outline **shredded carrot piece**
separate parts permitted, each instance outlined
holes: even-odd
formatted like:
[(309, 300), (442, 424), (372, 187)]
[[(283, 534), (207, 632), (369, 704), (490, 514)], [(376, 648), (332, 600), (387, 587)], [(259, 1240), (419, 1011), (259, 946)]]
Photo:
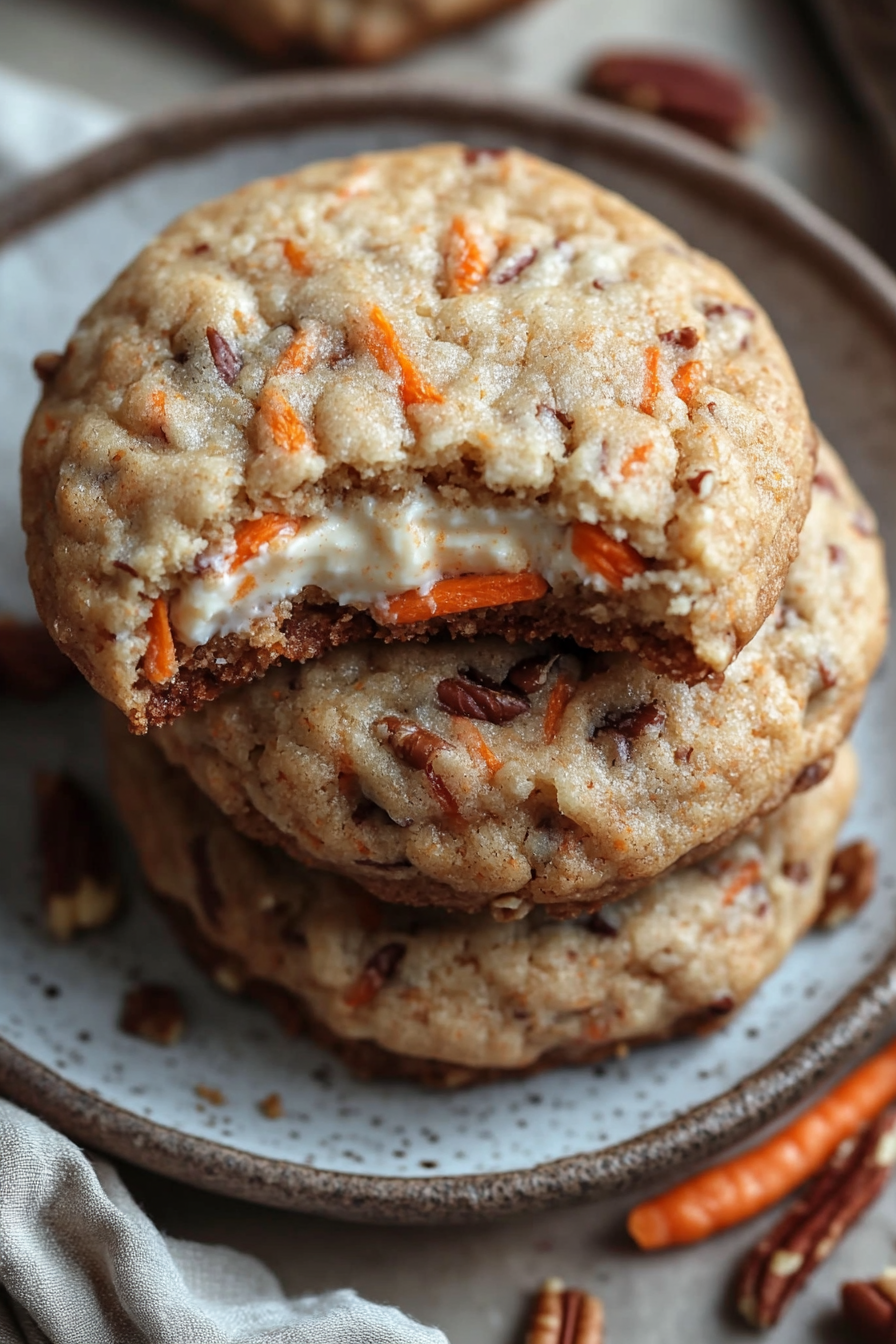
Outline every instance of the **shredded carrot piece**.
[(173, 677), (177, 669), (177, 665), (174, 643), (169, 620), (167, 602), (162, 596), (154, 600), (147, 625), (149, 639), (142, 666), (144, 674), (151, 683), (158, 685), (169, 682)]
[(263, 397), (260, 412), (278, 448), (287, 453), (298, 452), (311, 444), (311, 436), (292, 406), (279, 392), (266, 392)]
[(525, 571), (518, 574), (470, 575), (440, 581), (425, 595), (413, 590), (389, 599), (385, 606), (383, 623), (401, 625), (410, 624), (464, 611), (534, 600), (542, 597), (549, 587), (542, 575)]
[(257, 586), (257, 580), (252, 576), (247, 574), (240, 584), (235, 594), (234, 600), (239, 601), (250, 594)]
[(689, 406), (692, 404), (703, 382), (705, 375), (705, 369), (703, 363), (698, 360), (692, 360), (680, 366), (673, 376), (673, 386), (679, 398)]
[(311, 274), (311, 268), (308, 262), (306, 251), (290, 239), (283, 239), (282, 245), (285, 258), (292, 270), (303, 277)]
[(629, 480), (641, 466), (647, 462), (653, 447), (650, 442), (634, 447), (628, 454), (621, 465), (620, 472), (623, 479)]
[(489, 269), (489, 263), (467, 222), (459, 216), (452, 221), (450, 242), (448, 255), (449, 283), (449, 292), (454, 295), (467, 294), (477, 289), (484, 279)]
[(619, 541), (611, 537), (600, 525), (578, 521), (573, 524), (572, 543), (573, 554), (591, 571), (598, 573), (614, 588), (621, 589), (625, 579), (644, 572), (647, 567), (645, 559), (626, 541)]
[(546, 708), (543, 728), (545, 744), (550, 744), (555, 740), (565, 711), (575, 693), (576, 685), (572, 678), (560, 672), (551, 690)]
[(645, 356), (645, 374), (641, 401), (638, 409), (645, 414), (653, 415), (656, 401), (660, 391), (659, 368), (660, 350), (658, 346), (648, 347)]
[(400, 373), (402, 397), (405, 405), (425, 402), (442, 403), (445, 398), (432, 385), (428, 383), (406, 354), (390, 321), (381, 308), (377, 304), (371, 309), (367, 340), (368, 348), (381, 369), (388, 374)]
[(269, 512), (258, 518), (239, 522), (234, 529), (235, 550), (230, 563), (230, 572), (234, 571), (258, 554), (262, 547), (269, 544), (278, 537), (285, 534), (294, 535), (300, 530), (303, 520)]
[(271, 376), (275, 377), (292, 372), (304, 374), (311, 368), (316, 352), (316, 342), (308, 332), (299, 332), (283, 352), (272, 370)]
[(628, 1230), (640, 1248), (649, 1250), (698, 1241), (755, 1216), (786, 1196), (823, 1167), (843, 1140), (850, 1138), (896, 1098), (896, 1039), (842, 1081), (839, 1085), (767, 1141), (686, 1181), (666, 1193), (635, 1208), (628, 1217)]
[(479, 757), (491, 779), (502, 767), (503, 763), (490, 748), (476, 724), (466, 718), (454, 717), (454, 724), (458, 734), (472, 755)]
[(741, 892), (760, 881), (762, 874), (761, 864), (756, 860), (752, 860), (747, 862), (735, 876), (732, 881), (725, 889), (722, 903), (729, 906)]

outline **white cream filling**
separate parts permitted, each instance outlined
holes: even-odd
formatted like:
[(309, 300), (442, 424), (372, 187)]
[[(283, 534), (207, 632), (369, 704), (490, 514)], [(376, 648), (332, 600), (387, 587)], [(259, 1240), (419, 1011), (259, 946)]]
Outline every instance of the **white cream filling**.
[(552, 587), (565, 577), (604, 590), (604, 580), (586, 570), (571, 552), (571, 527), (551, 520), (539, 508), (515, 505), (465, 506), (449, 505), (433, 492), (393, 500), (354, 497), (335, 506), (326, 516), (305, 521), (295, 534), (285, 533), (262, 547), (259, 553), (232, 570), (229, 555), (205, 557), (202, 572), (188, 579), (171, 605), (171, 620), (177, 636), (190, 647), (204, 644), (213, 637), (243, 631), (254, 621), (270, 614), (279, 602), (315, 585), (340, 605), (374, 607), (399, 594), (414, 590), (426, 593), (443, 578), (471, 574), (539, 572)]

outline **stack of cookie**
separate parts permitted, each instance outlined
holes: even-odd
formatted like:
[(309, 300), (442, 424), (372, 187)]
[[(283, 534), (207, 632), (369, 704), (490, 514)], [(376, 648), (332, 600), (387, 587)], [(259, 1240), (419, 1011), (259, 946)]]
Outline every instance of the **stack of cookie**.
[(885, 642), (887, 593), (875, 522), (832, 449), (814, 432), (790, 361), (766, 316), (730, 273), (616, 195), (527, 154), (444, 145), (315, 165), (191, 211), (148, 247), (85, 318), (61, 358), (40, 361), (49, 381), (25, 443), (23, 486), (31, 579), (42, 619), (96, 688), (122, 711), (109, 731), (114, 791), (150, 882), (183, 938), (223, 986), (257, 993), (362, 1069), (450, 1084), (552, 1063), (590, 1060), (618, 1047), (722, 1020), (756, 988), (818, 914), (837, 832), (856, 789), (856, 763), (844, 743)]

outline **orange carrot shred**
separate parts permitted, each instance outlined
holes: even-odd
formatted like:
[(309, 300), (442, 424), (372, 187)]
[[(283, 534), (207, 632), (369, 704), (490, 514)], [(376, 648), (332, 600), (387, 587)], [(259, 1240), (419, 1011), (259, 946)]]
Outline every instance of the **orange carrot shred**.
[(367, 339), (368, 348), (381, 369), (388, 374), (400, 373), (402, 398), (405, 405), (427, 402), (442, 403), (445, 398), (432, 385), (428, 383), (406, 354), (389, 319), (379, 306), (375, 305), (371, 310)]
[(691, 1178), (662, 1195), (639, 1205), (628, 1215), (628, 1230), (641, 1249), (650, 1250), (698, 1241), (751, 1218), (785, 1197), (824, 1166), (842, 1141), (849, 1138), (896, 1099), (896, 1039), (845, 1078), (839, 1085), (765, 1142)]
[(271, 376), (275, 377), (292, 372), (303, 374), (308, 372), (312, 365), (316, 351), (316, 343), (308, 332), (299, 332), (284, 350), (272, 370)]
[(234, 596), (234, 601), (239, 601), (250, 594), (257, 586), (257, 580), (252, 576), (247, 574), (240, 584)]
[(312, 442), (308, 431), (291, 405), (279, 392), (266, 392), (263, 397), (260, 412), (277, 447), (288, 453), (298, 452)]
[(574, 554), (588, 570), (598, 573), (614, 588), (621, 589), (625, 579), (644, 572), (647, 567), (646, 562), (630, 543), (614, 539), (598, 524), (577, 521), (573, 525), (571, 545)]
[(454, 724), (458, 735), (470, 752), (482, 761), (491, 779), (502, 767), (503, 763), (493, 752), (475, 723), (465, 718), (455, 717)]
[(306, 251), (290, 239), (283, 239), (282, 245), (285, 258), (292, 270), (303, 277), (311, 273)]
[(448, 254), (448, 284), (449, 292), (454, 295), (468, 294), (478, 288), (484, 279), (489, 269), (489, 263), (468, 224), (462, 217), (458, 216), (452, 221), (450, 242)]
[(629, 480), (647, 461), (654, 446), (650, 442), (635, 447), (628, 453), (621, 466), (620, 473), (623, 479)]
[(645, 374), (641, 401), (638, 409), (645, 414), (652, 415), (654, 411), (656, 400), (660, 391), (659, 368), (660, 350), (658, 346), (649, 347), (645, 353)]
[(705, 369), (703, 363), (697, 359), (681, 365), (673, 376), (673, 386), (679, 398), (689, 406), (693, 403), (705, 377)]
[(159, 685), (169, 682), (173, 677), (177, 669), (177, 665), (174, 643), (169, 620), (167, 602), (162, 596), (154, 600), (147, 625), (149, 639), (142, 666), (144, 674), (151, 683)]
[(399, 625), (410, 624), (464, 611), (534, 600), (542, 597), (549, 587), (542, 575), (525, 571), (518, 574), (470, 575), (439, 581), (424, 595), (415, 589), (389, 599), (380, 615), (381, 623)]
[(257, 554), (263, 546), (269, 544), (276, 538), (285, 534), (294, 535), (300, 530), (303, 520), (269, 512), (256, 519), (245, 520), (237, 524), (234, 529), (234, 539), (235, 549), (230, 562), (230, 571), (233, 572)]
[(555, 740), (565, 711), (575, 693), (576, 685), (572, 678), (560, 672), (551, 690), (545, 713), (543, 730), (545, 743), (550, 744)]
[(753, 886), (760, 881), (762, 874), (761, 864), (756, 860), (751, 860), (746, 863), (734, 877), (730, 884), (725, 888), (722, 903), (729, 906), (741, 892)]

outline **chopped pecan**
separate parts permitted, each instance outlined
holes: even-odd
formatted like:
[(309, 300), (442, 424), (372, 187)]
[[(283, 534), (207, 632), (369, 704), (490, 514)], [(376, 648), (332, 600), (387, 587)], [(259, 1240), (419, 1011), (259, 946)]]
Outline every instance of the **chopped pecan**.
[(566, 1288), (560, 1279), (549, 1279), (543, 1285), (534, 1304), (525, 1338), (525, 1344), (604, 1344), (604, 1310), (600, 1299), (578, 1290)]
[(232, 385), (243, 367), (242, 357), (237, 353), (225, 338), (213, 327), (209, 326), (206, 330), (207, 339), (212, 358), (218, 373), (222, 379), (228, 386)]
[(444, 780), (437, 773), (430, 762), (424, 768), (424, 772), (433, 794), (446, 815), (455, 816), (459, 815), (459, 805)]
[(78, 675), (74, 665), (58, 648), (44, 627), (36, 622), (22, 622), (10, 617), (0, 617), (0, 691), (25, 699), (38, 701), (51, 697)]
[(574, 420), (571, 416), (555, 407), (549, 405), (545, 403), (540, 403), (537, 408), (537, 415), (549, 414), (555, 418), (564, 429), (571, 430), (574, 425)]
[(767, 121), (766, 103), (739, 74), (706, 62), (643, 52), (606, 53), (592, 64), (587, 81), (587, 89), (598, 96), (667, 119), (728, 148), (742, 148), (753, 139)]
[(843, 1314), (857, 1333), (850, 1336), (867, 1344), (891, 1344), (896, 1334), (896, 1271), (890, 1269), (874, 1281), (853, 1281), (844, 1283), (841, 1288), (841, 1301)]
[(622, 763), (630, 762), (632, 755), (632, 742), (643, 736), (653, 740), (661, 735), (666, 721), (666, 712), (658, 702), (653, 701), (631, 711), (623, 711), (607, 716), (602, 724), (598, 725), (594, 731), (594, 737), (605, 735), (612, 737), (615, 741), (618, 759)]
[(715, 481), (715, 475), (712, 470), (706, 469), (697, 473), (692, 477), (687, 479), (687, 484), (691, 491), (700, 499), (707, 499), (714, 489)]
[(696, 328), (688, 326), (683, 328), (667, 331), (660, 334), (659, 339), (664, 342), (676, 345), (685, 349), (693, 349), (699, 342), (700, 337)]
[(398, 759), (415, 769), (423, 770), (441, 750), (453, 750), (452, 743), (414, 722), (389, 715), (382, 718), (373, 725), (375, 735), (379, 741), (388, 746)]
[(556, 653), (548, 653), (534, 655), (514, 665), (507, 674), (506, 681), (527, 695), (531, 695), (546, 684), (550, 672), (560, 655)]
[(367, 961), (360, 975), (344, 994), (344, 1002), (348, 1007), (355, 1008), (369, 1004), (387, 981), (393, 977), (406, 952), (406, 944), (395, 942), (380, 947)]
[(125, 998), (119, 1024), (122, 1031), (161, 1046), (172, 1046), (180, 1040), (185, 1026), (185, 1016), (183, 1007), (177, 991), (170, 987), (156, 984), (143, 984), (130, 991)]
[(95, 805), (78, 783), (67, 775), (38, 775), (35, 783), (38, 839), (42, 863), (42, 897), (46, 927), (54, 938), (66, 942), (78, 931), (98, 928), (108, 923), (119, 910), (120, 894), (107, 835)]
[(515, 256), (507, 259), (493, 270), (489, 278), (495, 284), (502, 285), (510, 282), (517, 278), (537, 259), (538, 249), (533, 246), (528, 246)]
[(824, 895), (824, 903), (817, 922), (823, 929), (833, 929), (855, 915), (869, 900), (875, 889), (877, 878), (877, 849), (867, 841), (859, 840), (840, 849), (834, 857)]
[(591, 932), (598, 935), (613, 938), (617, 937), (619, 933), (619, 929), (606, 918), (602, 913), (598, 911), (589, 916), (586, 922), (586, 928)]
[(443, 679), (438, 683), (436, 694), (440, 705), (451, 713), (467, 718), (481, 720), (497, 725), (506, 723), (530, 711), (530, 704), (526, 695), (516, 691), (498, 688), (483, 684), (466, 676)]
[(64, 362), (64, 355), (58, 352), (46, 351), (37, 354), (34, 358), (32, 365), (34, 372), (43, 384), (47, 384), (53, 380)]
[(748, 1256), (739, 1279), (737, 1296), (738, 1310), (751, 1324), (766, 1328), (776, 1323), (810, 1276), (870, 1204), (877, 1198), (887, 1181), (896, 1158), (896, 1110), (889, 1110), (870, 1123), (860, 1134), (840, 1144), (830, 1161), (804, 1194)]
[(830, 773), (834, 763), (834, 754), (830, 753), (805, 767), (797, 777), (792, 786), (792, 792), (799, 793), (809, 790), (824, 781)]
[(832, 669), (824, 659), (819, 659), (818, 664), (818, 673), (822, 688), (824, 690), (830, 689), (836, 686), (838, 680), (836, 672)]

